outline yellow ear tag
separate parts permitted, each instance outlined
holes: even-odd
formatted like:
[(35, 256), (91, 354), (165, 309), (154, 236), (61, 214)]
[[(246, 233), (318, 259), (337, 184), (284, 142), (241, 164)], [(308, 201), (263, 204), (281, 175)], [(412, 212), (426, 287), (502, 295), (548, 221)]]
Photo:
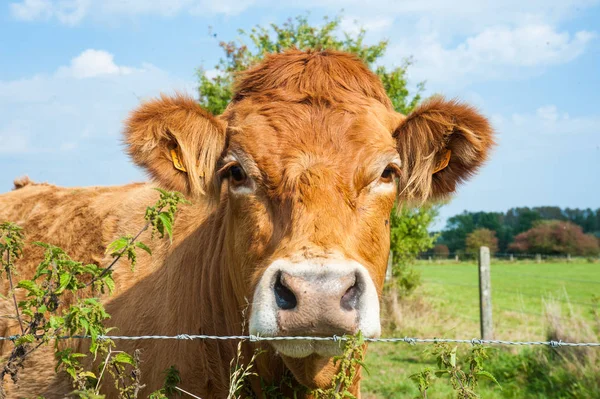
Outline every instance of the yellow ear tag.
[(448, 166), (451, 156), (451, 150), (446, 150), (442, 157), (437, 164), (432, 174), (434, 174), (444, 169)]
[(176, 169), (187, 173), (187, 171), (183, 165), (180, 158), (177, 148), (174, 148), (170, 150), (171, 157), (172, 159), (173, 165)]

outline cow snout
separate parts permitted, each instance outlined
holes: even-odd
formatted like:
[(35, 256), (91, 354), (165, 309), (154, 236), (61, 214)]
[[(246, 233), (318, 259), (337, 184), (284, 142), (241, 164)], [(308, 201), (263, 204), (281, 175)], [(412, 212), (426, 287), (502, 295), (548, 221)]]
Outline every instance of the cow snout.
[(357, 308), (361, 293), (361, 278), (359, 272), (353, 271), (340, 276), (332, 273), (320, 275), (296, 275), (291, 271), (281, 271), (276, 274), (273, 292), (278, 309), (277, 314), (279, 327), (282, 333), (289, 335), (306, 335), (311, 334), (328, 335), (352, 333), (358, 329), (358, 313)]
[[(255, 290), (249, 324), (251, 334), (263, 336), (317, 336), (321, 337), (356, 333), (360, 330), (365, 337), (376, 337), (380, 335), (379, 302), (376, 288), (366, 268), (358, 262), (345, 259), (326, 259), (295, 261), (280, 259), (275, 261), (266, 269)], [(338, 346), (330, 341), (309, 340), (269, 341), (281, 354), (293, 357), (304, 357), (315, 353), (325, 356), (335, 355)]]

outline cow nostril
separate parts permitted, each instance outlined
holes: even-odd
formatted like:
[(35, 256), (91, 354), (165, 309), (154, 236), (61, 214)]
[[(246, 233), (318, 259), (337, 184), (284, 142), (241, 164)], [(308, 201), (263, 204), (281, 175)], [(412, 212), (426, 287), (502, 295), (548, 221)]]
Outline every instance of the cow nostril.
[(345, 292), (341, 299), (340, 304), (342, 308), (349, 311), (357, 309), (358, 300), (360, 296), (360, 289), (357, 281), (355, 281), (353, 285)]
[(297, 301), (296, 297), (293, 292), (282, 283), (281, 273), (279, 273), (276, 280), (274, 288), (275, 297), (277, 305), (280, 309), (285, 310), (289, 310), (294, 309), (297, 305)]

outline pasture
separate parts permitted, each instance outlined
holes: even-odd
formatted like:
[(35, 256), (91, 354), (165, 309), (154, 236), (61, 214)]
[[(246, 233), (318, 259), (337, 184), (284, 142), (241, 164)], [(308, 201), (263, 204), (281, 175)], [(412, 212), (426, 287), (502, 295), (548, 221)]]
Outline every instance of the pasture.
[[(570, 325), (572, 316), (580, 317), (597, 329), (599, 305), (595, 296), (600, 295), (600, 263), (589, 263), (585, 260), (575, 260), (570, 263), (492, 262), (492, 295), (495, 338), (509, 340), (546, 340), (549, 327), (548, 314), (564, 325)], [(402, 302), (397, 309), (383, 314), (383, 320), (397, 324), (387, 335), (427, 338), (479, 338), (479, 302), (477, 265), (473, 262), (456, 263), (448, 262), (441, 263), (422, 261), (415, 266), (421, 273), (423, 284), (410, 299)], [(415, 397), (419, 393), (408, 377), (426, 367), (435, 368), (434, 358), (422, 352), (429, 346), (421, 344), (413, 346), (402, 343), (371, 345), (365, 361), (372, 374), (365, 374), (363, 382), (363, 393), (366, 398), (394, 398)], [(517, 397), (545, 397), (535, 395), (515, 394), (515, 389), (506, 389), (517, 385), (506, 373), (496, 373), (496, 377), (506, 387), (502, 391), (489, 382), (481, 385), (481, 398)], [(450, 397), (452, 391), (447, 382), (438, 381), (433, 386), (430, 397)], [(506, 364), (507, 354), (529, 349), (499, 348), (491, 360), (497, 370), (503, 367), (497, 358), (501, 357)], [(470, 345), (461, 345), (458, 354), (466, 357)]]

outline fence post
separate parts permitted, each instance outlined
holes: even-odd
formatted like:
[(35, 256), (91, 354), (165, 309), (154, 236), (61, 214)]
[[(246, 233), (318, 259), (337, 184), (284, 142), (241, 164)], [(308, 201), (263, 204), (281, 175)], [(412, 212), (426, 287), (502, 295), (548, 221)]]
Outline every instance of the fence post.
[(514, 255), (512, 254), (510, 254), (510, 262), (513, 262), (514, 260)]
[(460, 261), (459, 256), (460, 255), (455, 255), (455, 262), (459, 263), (458, 262)]
[(570, 253), (568, 254), (567, 255), (567, 262), (570, 263), (571, 261), (571, 257)]
[(487, 340), (493, 339), (492, 305), (491, 298), (491, 281), (490, 258), (490, 252), (488, 247), (480, 247), (479, 254), (479, 281), (480, 303), (480, 326), (482, 339)]
[(536, 263), (539, 263), (537, 264), (541, 263), (541, 254), (536, 254), (535, 259), (536, 259)]
[(388, 260), (386, 272), (385, 281), (390, 281), (392, 278), (392, 273), (393, 255), (393, 251), (390, 250)]
[(430, 255), (428, 258), (429, 263), (433, 262), (432, 261), (432, 257)]

